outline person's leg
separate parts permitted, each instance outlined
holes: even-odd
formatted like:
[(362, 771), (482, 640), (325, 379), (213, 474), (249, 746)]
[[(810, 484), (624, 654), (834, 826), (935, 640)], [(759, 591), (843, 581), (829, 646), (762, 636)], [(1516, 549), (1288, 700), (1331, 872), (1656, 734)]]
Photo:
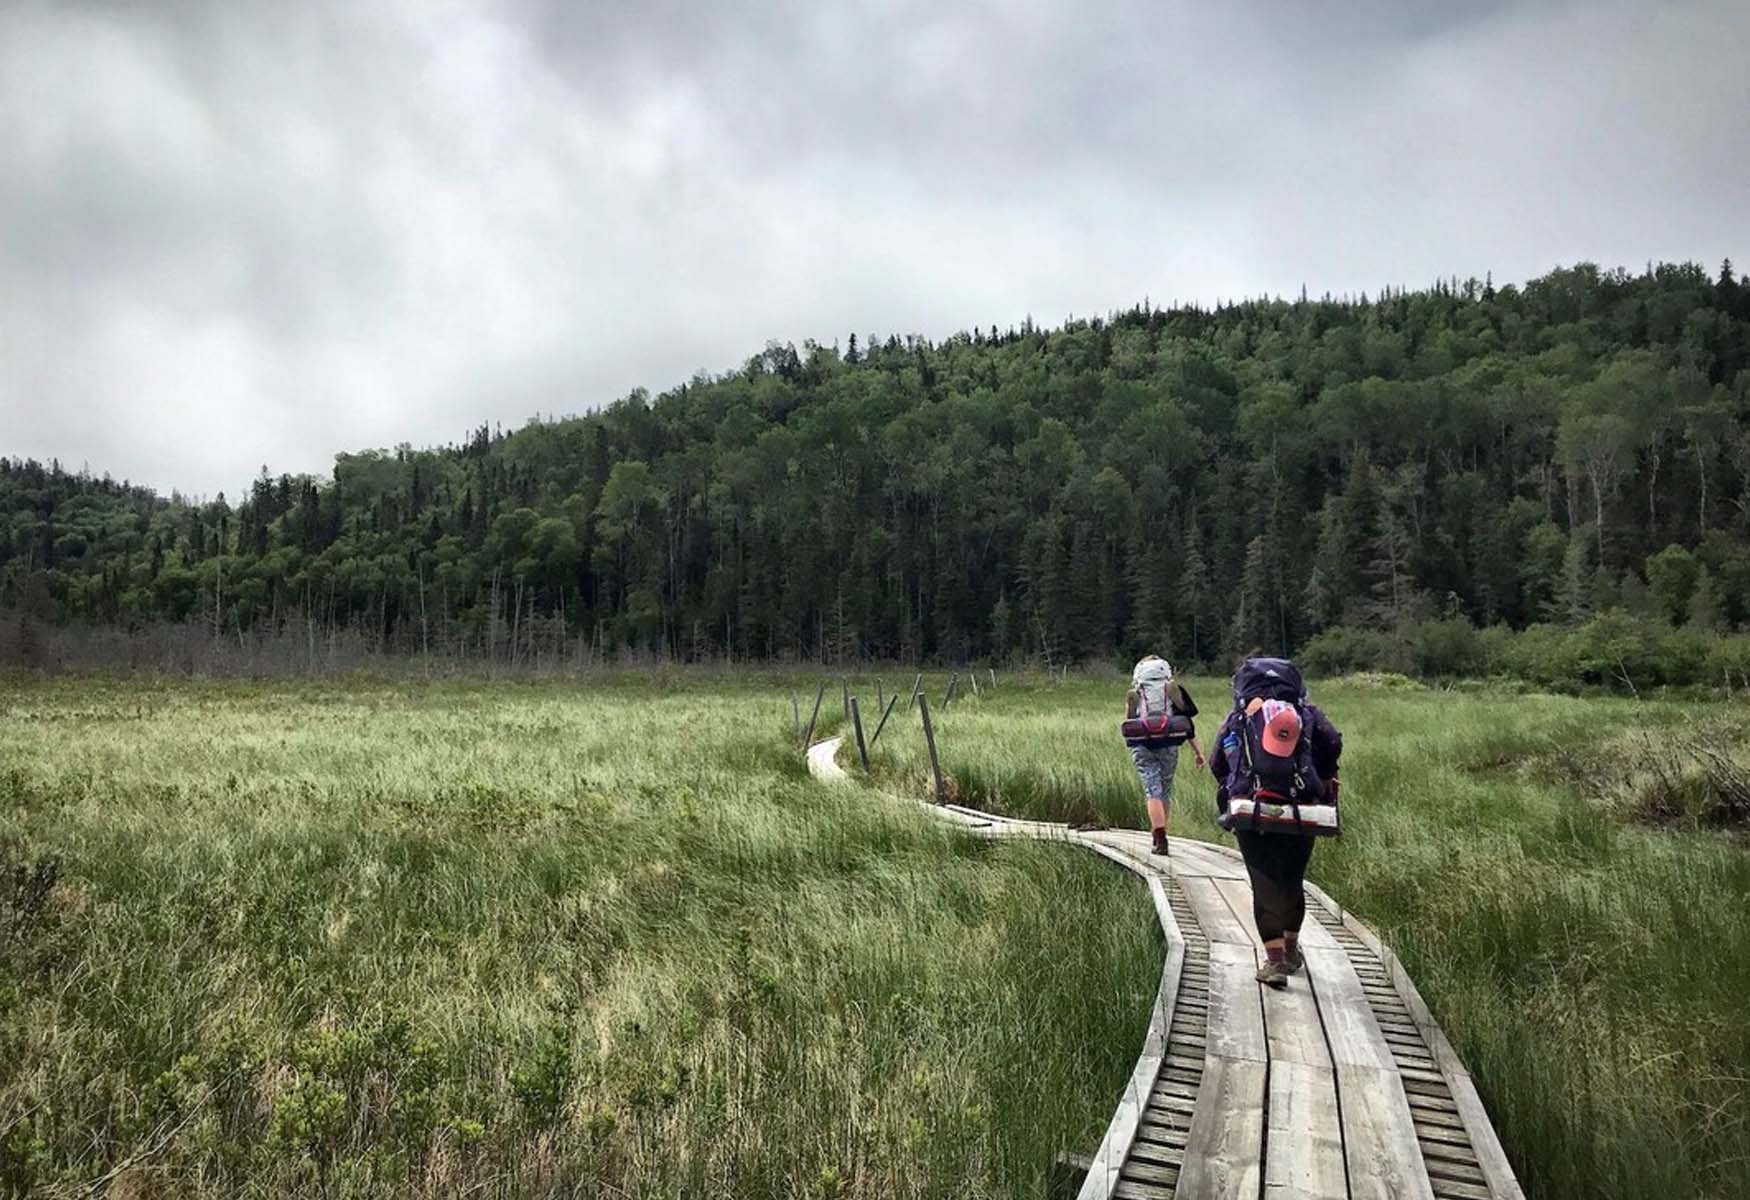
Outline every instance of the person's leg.
[(1298, 970), (1304, 961), (1299, 948), (1299, 934), (1304, 921), (1306, 908), (1304, 883), (1305, 875), (1315, 841), (1314, 837), (1284, 835), (1281, 840), (1286, 843), (1281, 859), (1284, 870), (1283, 888), (1284, 894), (1284, 958), (1291, 971)]
[(1258, 980), (1278, 988), (1286, 986), (1286, 924), (1289, 906), (1289, 898), (1280, 861), (1282, 836), (1238, 830), (1237, 835), (1252, 889), (1254, 918), (1260, 939), (1265, 945), (1266, 964), (1258, 972)]
[(1166, 832), (1170, 819), (1173, 785), (1179, 751), (1178, 746), (1168, 746), (1156, 751), (1159, 764), (1160, 794), (1158, 822), (1155, 818), (1155, 810), (1151, 806), (1151, 826), (1158, 830), (1156, 838), (1164, 848), (1167, 836)]
[(1150, 825), (1154, 853), (1166, 853), (1166, 832), (1167, 817), (1165, 797), (1161, 774), (1161, 765), (1154, 751), (1144, 746), (1131, 746), (1133, 761), (1140, 778)]

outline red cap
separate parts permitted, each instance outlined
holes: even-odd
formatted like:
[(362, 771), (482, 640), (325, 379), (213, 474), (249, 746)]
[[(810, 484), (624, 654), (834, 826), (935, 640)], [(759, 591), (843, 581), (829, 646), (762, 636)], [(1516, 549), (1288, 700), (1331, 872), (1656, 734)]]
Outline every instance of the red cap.
[(1262, 707), (1263, 724), (1262, 737), (1264, 750), (1280, 757), (1291, 757), (1301, 735), (1301, 720), (1293, 704), (1278, 700), (1268, 700)]

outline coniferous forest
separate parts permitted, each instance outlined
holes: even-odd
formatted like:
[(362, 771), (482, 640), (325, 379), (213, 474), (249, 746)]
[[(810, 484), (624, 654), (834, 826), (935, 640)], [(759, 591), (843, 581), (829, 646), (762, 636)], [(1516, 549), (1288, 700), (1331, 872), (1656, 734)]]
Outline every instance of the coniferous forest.
[(511, 432), (480, 428), (457, 446), (339, 454), (330, 478), (262, 472), (243, 492), (197, 503), (37, 461), (0, 458), (0, 606), (22, 625), (143, 629), (176, 623), (220, 639), (349, 635), (383, 651), (513, 659), (542, 644), (687, 658), (1082, 662), (1157, 648), (1180, 661), (1214, 663), (1248, 647), (1300, 652), (1327, 670), (1367, 666), (1452, 674), (1494, 669), (1555, 682), (1689, 682), (1720, 676), (1715, 646), (1750, 623), (1750, 291), (1727, 262), (1715, 272), (1691, 263), (1609, 271), (1582, 263), (1517, 286), (1472, 280), (1359, 297), (1135, 309), (1054, 328), (975, 329), (940, 341), (866, 334), (834, 347), (769, 345), (736, 370)]

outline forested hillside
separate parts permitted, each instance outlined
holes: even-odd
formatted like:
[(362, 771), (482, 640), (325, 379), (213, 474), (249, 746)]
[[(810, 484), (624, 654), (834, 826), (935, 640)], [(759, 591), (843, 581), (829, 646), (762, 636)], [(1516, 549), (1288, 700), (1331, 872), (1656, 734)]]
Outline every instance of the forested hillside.
[(1642, 627), (1723, 631), (1750, 622), (1750, 294), (1726, 266), (1664, 265), (1636, 274), (1578, 265), (1516, 287), (1473, 281), (1378, 296), (1132, 311), (1053, 329), (975, 330), (943, 341), (854, 335), (840, 348), (770, 346), (736, 371), (506, 434), (481, 429), (460, 446), (340, 454), (331, 479), (263, 474), (242, 494), (197, 505), (33, 462), (0, 459), (0, 603), (39, 621), (111, 623), (195, 622), (232, 639), (270, 631), (351, 628), (390, 648), (513, 655), (531, 630), (682, 656), (1082, 660), (1155, 646), (1184, 659), (1212, 661), (1240, 647), (1316, 648), (1336, 665), (1422, 645), (1418, 631), (1578, 626), (1611, 609)]

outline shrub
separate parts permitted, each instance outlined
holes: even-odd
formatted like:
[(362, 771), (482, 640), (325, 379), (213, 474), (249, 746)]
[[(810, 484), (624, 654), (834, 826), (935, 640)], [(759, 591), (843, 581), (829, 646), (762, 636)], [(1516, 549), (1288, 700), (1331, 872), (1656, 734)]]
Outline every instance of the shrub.
[(1411, 627), (1408, 637), (1417, 675), (1438, 677), (1473, 676), (1483, 668), (1485, 660), (1483, 645), (1476, 629), (1467, 619), (1458, 617), (1427, 622)]
[(1400, 642), (1384, 632), (1347, 626), (1335, 626), (1317, 635), (1299, 649), (1296, 659), (1305, 671), (1319, 675), (1338, 675), (1360, 670), (1373, 670), (1403, 673), (1412, 668), (1408, 655)]

